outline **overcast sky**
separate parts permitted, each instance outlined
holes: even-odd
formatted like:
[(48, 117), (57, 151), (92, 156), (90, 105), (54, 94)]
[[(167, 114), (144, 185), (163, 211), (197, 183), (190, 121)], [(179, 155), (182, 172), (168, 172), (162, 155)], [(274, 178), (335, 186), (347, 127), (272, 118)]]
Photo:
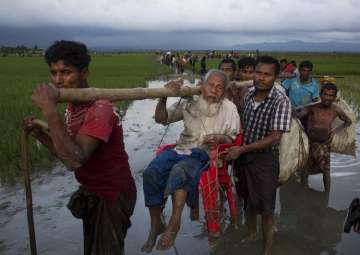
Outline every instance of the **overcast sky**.
[[(158, 36), (160, 41), (165, 39), (167, 33), (172, 35), (178, 33), (188, 39), (199, 40), (211, 40), (214, 45), (223, 45), (227, 46), (242, 43), (267, 42), (280, 42), (294, 40), (300, 40), (312, 42), (334, 41), (360, 43), (360, 5), (357, 0), (233, 0), (104, 0), (100, 1), (76, 0), (1, 0), (0, 11), (0, 27), (5, 30), (12, 29), (22, 31), (48, 27), (85, 28), (87, 32), (68, 34), (71, 38), (85, 41), (93, 45), (109, 44), (123, 40), (123, 33), (131, 33), (131, 38), (130, 42), (145, 32), (150, 38), (151, 33)], [(202, 37), (196, 39), (196, 33)], [(3, 33), (2, 38), (6, 37)]]

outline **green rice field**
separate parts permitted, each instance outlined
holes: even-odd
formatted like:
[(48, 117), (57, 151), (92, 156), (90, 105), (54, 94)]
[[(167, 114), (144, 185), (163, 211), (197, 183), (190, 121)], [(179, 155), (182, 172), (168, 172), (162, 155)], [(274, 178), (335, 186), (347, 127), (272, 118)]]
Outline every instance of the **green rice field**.
[[(41, 118), (39, 111), (32, 106), (31, 99), (31, 94), (34, 87), (41, 82), (49, 82), (49, 78), (48, 67), (45, 63), (42, 57), (14, 57), (0, 57), (0, 84), (2, 92), (0, 95), (0, 132), (1, 136), (0, 145), (0, 179), (2, 183), (7, 183), (12, 182), (20, 176), (20, 143), (22, 118), (29, 115), (34, 115)], [(112, 88), (117, 87), (136, 87), (145, 86), (146, 80), (157, 78), (162, 74), (166, 74), (169, 70), (167, 67), (156, 62), (154, 54), (123, 54), (117, 55), (93, 56), (90, 68), (90, 72), (89, 83), (94, 87)], [(54, 158), (44, 149), (38, 149), (33, 139), (30, 143), (29, 151), (32, 165), (35, 169), (40, 169), (50, 164)], [(121, 109), (127, 106), (124, 104), (119, 104)]]
[[(0, 81), (2, 92), (0, 96), (0, 132), (1, 136), (0, 145), (0, 179), (2, 183), (10, 183), (16, 180), (20, 175), (20, 140), (22, 119), (28, 115), (34, 115), (41, 118), (39, 111), (32, 106), (30, 97), (33, 88), (39, 83), (49, 81), (48, 67), (41, 57), (12, 57), (0, 57)], [(94, 87), (112, 88), (117, 87), (137, 87), (145, 85), (146, 80), (156, 79), (163, 74), (167, 74), (171, 71), (164, 65), (160, 65), (156, 60), (155, 54), (145, 53), (134, 54), (111, 55), (93, 56), (90, 68), (90, 84)], [(342, 76), (346, 77), (338, 80), (338, 84), (344, 97), (358, 107), (360, 103), (360, 54), (295, 54), (272, 54), (279, 58), (286, 57), (289, 61), (294, 59), (298, 63), (302, 60), (312, 60), (315, 66), (314, 74), (325, 74)], [(41, 169), (53, 162), (52, 156), (44, 149), (38, 148), (33, 140), (30, 143), (30, 156), (33, 169)], [(207, 68), (216, 68), (221, 59), (209, 59), (207, 63)], [(120, 107), (125, 108), (126, 104), (121, 104)]]

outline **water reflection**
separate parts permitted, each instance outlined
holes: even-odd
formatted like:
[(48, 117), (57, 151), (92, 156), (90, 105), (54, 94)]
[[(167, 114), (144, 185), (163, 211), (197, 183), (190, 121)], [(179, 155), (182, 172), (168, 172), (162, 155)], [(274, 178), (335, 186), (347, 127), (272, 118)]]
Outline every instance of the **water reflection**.
[[(279, 189), (277, 207), (276, 211), (280, 212), (277, 216), (276, 232), (273, 249), (273, 254), (300, 254), (304, 255), (333, 254), (337, 254), (336, 246), (341, 240), (343, 223), (346, 216), (346, 210), (340, 210), (329, 207), (329, 193), (318, 191), (311, 188), (305, 188), (293, 179), (288, 182)], [(232, 254), (258, 254), (261, 250), (261, 239), (252, 243), (239, 243), (245, 234), (245, 226), (241, 225), (239, 230), (235, 230), (231, 228), (224, 234), (224, 240), (216, 249), (213, 254), (219, 255)], [(259, 228), (258, 232), (261, 233)]]
[(292, 180), (280, 188), (280, 195), (281, 211), (280, 215), (278, 241), (291, 248), (292, 254), (320, 254), (326, 252), (325, 254), (336, 254), (336, 245), (341, 239), (343, 223), (346, 216), (346, 210), (338, 210), (329, 207), (329, 193), (318, 191), (311, 188), (306, 188)]
[[(339, 154), (335, 153), (331, 153), (331, 168), (334, 169), (349, 168), (360, 169), (360, 161), (357, 157), (346, 155)], [(360, 155), (360, 147), (358, 144), (360, 140), (360, 123), (358, 123), (356, 127), (356, 143), (357, 145), (355, 151), (356, 155)]]

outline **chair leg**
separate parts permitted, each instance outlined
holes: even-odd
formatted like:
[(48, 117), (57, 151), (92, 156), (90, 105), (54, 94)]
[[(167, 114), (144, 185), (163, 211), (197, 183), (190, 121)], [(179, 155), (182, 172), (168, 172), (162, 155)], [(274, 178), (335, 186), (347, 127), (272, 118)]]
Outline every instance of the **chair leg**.
[(220, 237), (220, 229), (219, 222), (220, 218), (219, 201), (219, 192), (220, 192), (219, 188), (220, 186), (218, 182), (217, 173), (217, 168), (211, 168), (208, 170), (203, 172), (200, 179), (199, 186), (199, 190), (202, 197), (208, 233), (208, 238), (209, 242), (216, 240)]

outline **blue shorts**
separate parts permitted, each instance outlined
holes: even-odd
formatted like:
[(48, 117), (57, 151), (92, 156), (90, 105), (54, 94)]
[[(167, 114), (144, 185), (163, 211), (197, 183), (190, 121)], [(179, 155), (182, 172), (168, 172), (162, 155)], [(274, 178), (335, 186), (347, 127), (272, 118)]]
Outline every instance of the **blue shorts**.
[(163, 205), (166, 201), (167, 197), (177, 190), (182, 189), (188, 191), (186, 203), (192, 208), (198, 200), (198, 189), (197, 187), (202, 171), (208, 167), (209, 158), (207, 153), (203, 150), (197, 148), (191, 149), (191, 155), (186, 155), (178, 154), (175, 150), (171, 149), (166, 150), (156, 157), (145, 170), (143, 174), (143, 186), (145, 198), (145, 204), (147, 207)]

